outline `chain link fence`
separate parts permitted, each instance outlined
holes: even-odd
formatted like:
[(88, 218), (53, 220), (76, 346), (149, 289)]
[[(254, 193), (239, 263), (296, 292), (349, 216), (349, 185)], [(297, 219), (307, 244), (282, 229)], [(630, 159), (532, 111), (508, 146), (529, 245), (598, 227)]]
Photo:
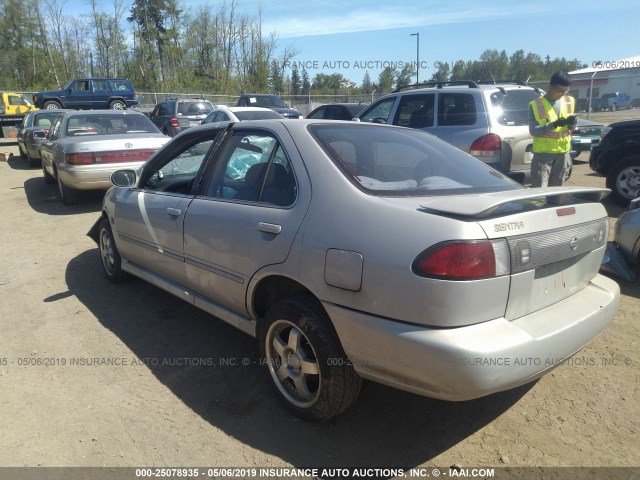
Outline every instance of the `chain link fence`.
[[(382, 94), (356, 94), (346, 94), (324, 95), (316, 95), (312, 94), (304, 95), (279, 95), (290, 107), (297, 109), (304, 117), (318, 106), (331, 103), (361, 103), (363, 106), (382, 96)], [(158, 92), (137, 92), (139, 97), (139, 103), (136, 109), (147, 113), (151, 111), (156, 104), (169, 98), (177, 98), (181, 99), (190, 98), (199, 98), (208, 100), (214, 105), (235, 106), (240, 95), (216, 95), (204, 93), (192, 93), (186, 94), (182, 93)]]

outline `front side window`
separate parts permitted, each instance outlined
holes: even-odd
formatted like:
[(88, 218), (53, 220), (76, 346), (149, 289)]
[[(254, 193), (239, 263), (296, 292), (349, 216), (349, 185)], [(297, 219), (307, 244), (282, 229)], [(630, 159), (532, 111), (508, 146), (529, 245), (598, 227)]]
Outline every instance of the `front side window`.
[(392, 129), (360, 124), (334, 126), (317, 124), (310, 127), (311, 134), (332, 160), (351, 181), (366, 192), (377, 195), (400, 196), (448, 195), (455, 194), (489, 192), (523, 188), (512, 180), (461, 150), (427, 133), (412, 129)]
[(206, 191), (206, 196), (213, 197), (263, 203), (281, 206), (287, 206), (292, 204), (296, 197), (296, 186), (295, 179), (291, 165), (285, 152), (277, 138), (269, 134), (257, 133), (235, 132), (225, 145), (217, 162), (209, 185)]
[(392, 97), (385, 99), (378, 102), (368, 109), (361, 115), (359, 117), (362, 122), (377, 123), (383, 124), (390, 123), (389, 118), (391, 111), (396, 100), (396, 97)]
[(150, 164), (151, 170), (145, 170), (141, 183), (144, 189), (159, 192), (168, 192), (182, 194), (190, 194), (196, 177), (204, 165), (210, 150), (216, 138), (215, 134), (213, 137), (199, 138), (186, 144), (180, 149), (158, 163)]

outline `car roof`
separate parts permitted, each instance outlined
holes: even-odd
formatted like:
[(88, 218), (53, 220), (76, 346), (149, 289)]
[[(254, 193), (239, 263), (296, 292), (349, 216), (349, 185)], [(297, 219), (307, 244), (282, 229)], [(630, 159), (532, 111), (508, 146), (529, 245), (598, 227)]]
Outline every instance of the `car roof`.
[(136, 110), (122, 110), (100, 109), (95, 110), (58, 110), (58, 111), (67, 113), (67, 116), (96, 116), (98, 115), (103, 116), (107, 115), (110, 116), (133, 115), (141, 115), (147, 117), (143, 113)]

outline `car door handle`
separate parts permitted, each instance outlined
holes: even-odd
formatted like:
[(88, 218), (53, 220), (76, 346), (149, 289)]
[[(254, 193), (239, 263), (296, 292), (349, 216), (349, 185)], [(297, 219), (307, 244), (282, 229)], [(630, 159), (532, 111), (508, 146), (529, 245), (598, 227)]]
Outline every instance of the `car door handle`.
[(274, 234), (278, 235), (277, 234), (281, 233), (282, 229), (281, 225), (267, 223), (263, 222), (259, 222), (257, 228), (260, 231), (267, 233)]
[(178, 216), (181, 214), (181, 210), (180, 209), (172, 208), (167, 208), (167, 210), (166, 211), (168, 215), (175, 216), (177, 217)]

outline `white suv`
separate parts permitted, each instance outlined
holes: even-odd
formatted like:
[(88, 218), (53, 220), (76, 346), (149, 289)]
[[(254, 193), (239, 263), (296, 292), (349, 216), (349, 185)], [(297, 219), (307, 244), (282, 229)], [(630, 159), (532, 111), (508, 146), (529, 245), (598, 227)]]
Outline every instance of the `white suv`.
[(459, 81), (425, 83), (403, 87), (377, 100), (359, 114), (356, 119), (365, 122), (384, 123), (420, 129), (433, 134), (469, 153), (500, 171), (513, 177), (522, 182), (530, 176), (530, 170), (532, 138), (528, 129), (528, 104), (545, 92), (523, 82), (513, 81), (479, 82)]

